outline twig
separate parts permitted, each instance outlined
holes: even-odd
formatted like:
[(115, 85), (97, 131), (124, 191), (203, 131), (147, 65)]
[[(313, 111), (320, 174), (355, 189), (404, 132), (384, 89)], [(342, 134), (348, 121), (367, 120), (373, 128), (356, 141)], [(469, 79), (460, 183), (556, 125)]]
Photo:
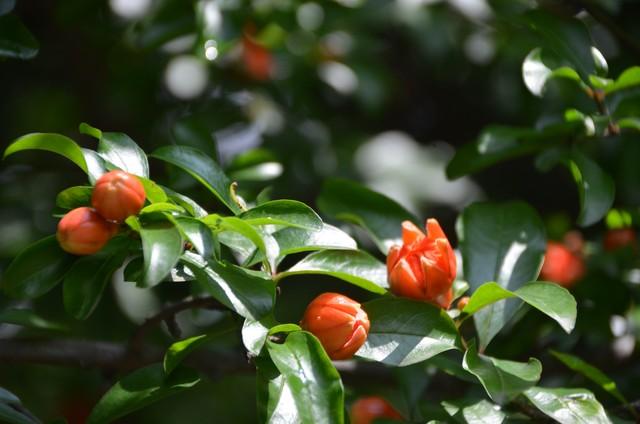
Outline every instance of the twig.
[(228, 309), (213, 297), (207, 297), (205, 298), (197, 298), (183, 301), (172, 305), (162, 310), (150, 318), (146, 319), (144, 323), (138, 327), (130, 339), (129, 344), (129, 350), (133, 353), (139, 352), (149, 331), (163, 322), (167, 323), (170, 331), (177, 329), (172, 327), (172, 322), (175, 322), (175, 315), (185, 310), (202, 308), (215, 309)]

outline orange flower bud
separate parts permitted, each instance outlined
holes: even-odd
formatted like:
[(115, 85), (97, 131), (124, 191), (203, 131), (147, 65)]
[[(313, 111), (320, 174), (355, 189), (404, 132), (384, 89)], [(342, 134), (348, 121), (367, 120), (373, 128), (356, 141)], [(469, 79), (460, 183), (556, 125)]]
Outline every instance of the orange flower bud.
[(99, 214), (103, 216), (107, 220), (121, 223), (129, 216), (138, 214), (144, 204), (145, 198), (145, 192), (142, 183), (133, 175), (120, 170), (114, 170), (103, 175), (98, 179), (94, 188), (92, 196), (92, 204)]
[(462, 296), (458, 301), (457, 305), (457, 309), (461, 311), (466, 307), (469, 302), (470, 298), (469, 296)]
[(555, 242), (548, 242), (543, 264), (540, 274), (540, 279), (554, 282), (564, 287), (568, 288), (574, 285), (585, 274), (585, 266), (581, 257), (571, 252), (565, 245)]
[(351, 424), (371, 424), (375, 419), (384, 418), (394, 420), (402, 420), (402, 417), (387, 401), (380, 397), (375, 396), (366, 397), (360, 398), (353, 403), (350, 412)]
[(365, 343), (370, 327), (370, 323), (367, 315), (359, 303), (343, 295), (335, 293), (324, 293), (315, 298), (308, 306), (300, 323), (302, 328), (314, 334), (319, 340), (330, 358), (335, 360), (350, 358)]
[(388, 278), (391, 291), (396, 295), (429, 302), (446, 309), (450, 306), (453, 296), (452, 285), (456, 275), (456, 258), (449, 242), (436, 219), (428, 219), (426, 224), (427, 236), (409, 220), (402, 223), (402, 230), (403, 246), (392, 246), (387, 257)]
[(604, 237), (603, 242), (603, 246), (605, 250), (610, 251), (616, 250), (622, 248), (629, 246), (635, 248), (637, 241), (636, 232), (631, 228), (621, 228), (619, 229), (614, 229), (607, 231)]
[(242, 58), (245, 70), (248, 75), (255, 80), (262, 81), (268, 80), (271, 76), (273, 64), (273, 60), (271, 52), (264, 46), (257, 42), (254, 37), (257, 29), (252, 24), (248, 24), (245, 28), (242, 40)]
[(94, 210), (88, 207), (79, 207), (67, 213), (61, 220), (58, 225), (57, 236), (58, 241), (62, 249), (70, 253), (78, 255), (89, 255), (98, 252), (109, 240), (117, 232), (118, 226), (107, 221)]

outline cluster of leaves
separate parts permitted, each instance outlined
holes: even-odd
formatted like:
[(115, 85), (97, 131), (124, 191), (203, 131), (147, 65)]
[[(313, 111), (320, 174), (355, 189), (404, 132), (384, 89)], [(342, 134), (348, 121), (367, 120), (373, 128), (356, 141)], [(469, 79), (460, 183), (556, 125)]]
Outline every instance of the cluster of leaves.
[[(128, 217), (126, 230), (97, 254), (78, 258), (61, 251), (54, 237), (45, 238), (24, 250), (3, 274), (2, 287), (11, 296), (28, 299), (41, 296), (62, 281), (65, 310), (77, 319), (89, 319), (114, 271), (124, 266), (125, 279), (147, 289), (163, 282), (173, 284), (188, 282), (193, 297), (210, 296), (243, 319), (242, 339), (257, 368), (259, 413), (263, 422), (342, 422), (344, 418), (344, 390), (340, 375), (316, 338), (293, 323), (278, 323), (273, 315), (278, 281), (293, 275), (330, 275), (372, 293), (374, 299), (362, 305), (372, 322), (368, 338), (356, 357), (396, 367), (425, 363), (446, 351), (463, 355), (453, 369), (462, 379), (481, 384), (490, 399), (463, 406), (447, 402), (440, 413), (463, 415), (468, 422), (482, 422), (469, 418), (489, 410), (501, 420), (518, 413), (515, 400), (520, 399), (563, 423), (575, 422), (576, 413), (590, 422), (610, 422), (594, 395), (583, 389), (547, 389), (537, 385), (543, 368), (535, 357), (523, 362), (494, 358), (483, 353), (493, 338), (527, 305), (549, 316), (569, 333), (576, 321), (576, 302), (567, 290), (555, 284), (535, 281), (545, 252), (545, 228), (534, 210), (524, 203), (479, 203), (466, 208), (457, 222), (464, 273), (456, 284), (456, 296), (462, 296), (470, 286), (473, 292), (465, 309), (446, 311), (429, 304), (396, 297), (387, 293), (386, 265), (359, 248), (348, 234), (324, 221), (308, 205), (292, 200), (265, 200), (248, 203), (236, 194), (235, 186), (213, 160), (195, 148), (176, 145), (161, 147), (149, 156), (184, 170), (209, 190), (228, 214), (210, 213), (192, 199), (151, 181), (147, 156), (126, 134), (106, 133), (82, 123), (80, 131), (99, 139), (97, 150), (81, 148), (73, 140), (58, 134), (29, 134), (15, 141), (5, 152), (5, 156), (31, 149), (49, 150), (65, 156), (86, 172), (91, 183), (108, 170), (118, 168), (138, 176), (144, 185), (148, 203), (137, 217)], [(193, 387), (201, 379), (197, 372), (181, 364), (186, 357), (216, 335), (206, 333), (178, 341), (168, 348), (163, 363), (147, 366), (124, 377), (107, 392), (92, 412), (89, 422), (109, 422), (164, 397)], [(328, 217), (354, 223), (366, 230), (384, 255), (398, 239), (402, 220), (417, 220), (393, 201), (353, 182), (329, 180), (317, 203)], [(61, 211), (90, 204), (90, 185), (65, 189), (56, 198)], [(462, 337), (461, 326), (473, 316), (478, 340)], [(312, 252), (285, 270), (278, 269), (288, 254)], [(407, 411), (415, 419), (422, 418), (419, 412)]]
[(15, 0), (2, 0), (0, 3), (0, 58), (4, 57), (22, 59), (31, 59), (38, 53), (39, 45), (37, 41), (16, 15), (11, 13), (15, 5)]

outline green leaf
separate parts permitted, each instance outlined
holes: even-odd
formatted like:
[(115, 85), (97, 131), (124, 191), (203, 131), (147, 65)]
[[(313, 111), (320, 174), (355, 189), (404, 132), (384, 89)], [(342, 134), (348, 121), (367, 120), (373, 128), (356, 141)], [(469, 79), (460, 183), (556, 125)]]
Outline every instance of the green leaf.
[(467, 314), (473, 314), (485, 307), (501, 300), (510, 298), (517, 297), (557, 321), (566, 332), (569, 333), (574, 329), (577, 313), (576, 302), (568, 290), (554, 283), (540, 282), (534, 282), (526, 284), (521, 287), (514, 292), (505, 289), (495, 283), (492, 282), (481, 285), (473, 294), (463, 312)]
[[(279, 255), (279, 247), (273, 236), (261, 229), (257, 228), (237, 217), (224, 217), (214, 214), (200, 219), (216, 232), (221, 232), (228, 231), (237, 233), (249, 240), (264, 254), (269, 264), (271, 273), (276, 270), (276, 261)], [(243, 253), (249, 255), (253, 251), (241, 245)], [(221, 242), (225, 243), (227, 240), (221, 236)], [(230, 247), (236, 247), (235, 245)]]
[(98, 152), (104, 159), (118, 168), (132, 174), (147, 178), (149, 177), (149, 167), (147, 157), (143, 150), (128, 136), (122, 133), (106, 132), (102, 132), (98, 147)]
[(68, 327), (65, 325), (60, 323), (47, 320), (38, 315), (35, 311), (27, 309), (7, 309), (0, 312), (0, 323), (7, 323), (30, 328), (54, 331), (68, 331)]
[(168, 201), (168, 197), (164, 190), (158, 185), (153, 181), (147, 178), (142, 177), (138, 176), (138, 178), (142, 184), (144, 188), (146, 198), (151, 204), (158, 203), (163, 203)]
[(504, 403), (510, 401), (524, 391), (532, 387), (539, 381), (542, 370), (542, 365), (537, 359), (532, 358), (526, 363), (498, 359), (480, 354), (478, 354), (474, 344), (469, 346), (463, 360), (463, 367), (478, 378), (491, 399), (499, 403)]
[(163, 367), (166, 374), (171, 374), (174, 369), (192, 352), (201, 346), (207, 343), (210, 339), (209, 335), (205, 334), (195, 336), (175, 342), (170, 346), (165, 354), (163, 362)]
[(83, 148), (81, 150), (85, 160), (87, 168), (87, 173), (91, 184), (95, 185), (96, 181), (105, 173), (108, 172), (107, 165), (102, 157), (96, 152), (92, 150)]
[(170, 200), (177, 204), (181, 206), (186, 210), (193, 216), (197, 218), (201, 218), (207, 216), (208, 212), (192, 199), (188, 197), (174, 191), (166, 187), (161, 187), (168, 196)]
[(5, 15), (10, 12), (12, 11), (15, 6), (15, 0), (0, 0), (0, 16)]
[(182, 235), (179, 230), (172, 222), (165, 221), (163, 222), (155, 222), (143, 225), (140, 233), (144, 256), (144, 276), (142, 282), (142, 287), (151, 287), (157, 285), (167, 276), (178, 261), (183, 251), (183, 240)]
[(580, 199), (581, 209), (577, 222), (583, 227), (591, 225), (597, 222), (604, 217), (613, 204), (615, 193), (615, 186), (612, 178), (608, 175), (593, 161), (575, 149), (571, 155), (571, 159), (568, 165), (571, 172), (578, 187)]
[(83, 257), (77, 260), (66, 274), (64, 278), (63, 289), (63, 299), (66, 312), (75, 318), (81, 320), (87, 319), (97, 306), (107, 285), (111, 280), (112, 275), (123, 263), (129, 252), (129, 246), (132, 241), (126, 237), (117, 237), (109, 241), (105, 247), (95, 254)]
[(311, 230), (320, 230), (323, 224), (321, 218), (308, 206), (304, 203), (292, 200), (276, 200), (267, 202), (248, 210), (240, 215), (240, 218), (253, 225), (281, 225), (294, 227)]
[(277, 280), (293, 275), (317, 274), (330, 276), (338, 278), (372, 292), (380, 294), (386, 293), (388, 286), (386, 265), (382, 263), (364, 251), (354, 250), (323, 250), (309, 255), (289, 269), (277, 275)]
[[(31, 415), (26, 415), (25, 413), (21, 412), (11, 405), (0, 401), (0, 422), (8, 424), (37, 424), (42, 423), (38, 419)], [(0, 21), (0, 25), (2, 24)]]
[(592, 46), (591, 49), (591, 53), (593, 60), (594, 65), (597, 76), (602, 77), (606, 77), (609, 70), (609, 67), (603, 54), (596, 48)]
[(56, 206), (65, 209), (74, 209), (83, 206), (90, 206), (93, 189), (91, 186), (76, 186), (65, 189), (56, 195)]
[(99, 140), (102, 136), (102, 131), (84, 122), (82, 122), (79, 126), (79, 132), (83, 134), (88, 135), (95, 138)]
[(260, 276), (255, 273), (234, 265), (213, 260), (205, 260), (200, 256), (191, 252), (185, 252), (182, 257), (182, 261), (193, 273), (198, 281), (206, 291), (222, 303), (243, 317), (258, 320), (267, 314), (272, 310), (275, 300), (275, 285), (273, 281)]
[(218, 165), (209, 157), (200, 151), (194, 148), (186, 146), (165, 146), (156, 150), (149, 156), (165, 161), (182, 169), (196, 179), (208, 189), (224, 204), (233, 212), (237, 214), (242, 212), (240, 208), (233, 199), (230, 192), (231, 182)]
[(625, 118), (621, 119), (616, 122), (619, 128), (624, 129), (629, 129), (637, 131), (640, 131), (640, 118), (631, 117), (629, 118)]
[[(525, 203), (519, 202), (507, 203), (476, 203), (466, 208), (459, 218), (457, 225), (460, 249), (463, 259), (464, 275), (474, 292), (485, 282), (494, 281), (507, 290), (514, 291), (526, 283), (536, 280), (546, 249), (545, 230), (542, 222), (535, 211)], [(505, 301), (491, 305), (476, 313), (474, 319), (480, 342), (480, 349), (483, 350), (493, 338), (512, 318), (521, 303), (513, 298)]]
[(63, 135), (51, 133), (32, 133), (19, 138), (10, 144), (4, 152), (3, 158), (18, 152), (28, 150), (43, 150), (52, 152), (63, 156), (72, 161), (86, 173), (88, 173), (88, 169), (82, 149), (71, 139)]
[(532, 387), (523, 394), (541, 411), (548, 416), (562, 424), (611, 424), (611, 422), (602, 406), (591, 392), (584, 389), (551, 388)]
[(179, 217), (175, 220), (178, 226), (178, 227), (200, 255), (205, 258), (209, 258), (213, 255), (214, 246), (216, 242), (210, 228), (202, 222), (194, 218), (186, 217)]
[(552, 318), (568, 333), (572, 331), (575, 325), (577, 314), (577, 306), (575, 300), (568, 290), (554, 283), (540, 282), (533, 282), (524, 285), (514, 292), (515, 295), (530, 305)]
[(60, 282), (75, 258), (61, 249), (54, 234), (41, 240), (27, 247), (13, 260), (2, 276), (2, 286), (5, 292), (11, 296), (19, 298), (35, 298), (48, 292)]
[(579, 357), (569, 354), (551, 350), (551, 354), (568, 367), (574, 371), (579, 373), (599, 385), (602, 389), (606, 391), (623, 404), (629, 403), (618, 389), (616, 383), (605, 374), (597, 368), (584, 361)]
[(450, 416), (457, 418), (462, 419), (465, 424), (502, 424), (507, 418), (506, 414), (501, 409), (498, 405), (483, 399), (483, 400), (475, 402), (455, 402), (447, 401), (440, 403)]
[(159, 203), (154, 203), (147, 206), (140, 210), (139, 214), (142, 215), (148, 214), (152, 214), (158, 212), (163, 212), (169, 215), (173, 213), (183, 214), (187, 212), (180, 206), (167, 202), (157, 202)]
[(613, 203), (615, 196), (615, 186), (612, 178), (601, 169), (598, 164), (586, 156), (577, 149), (568, 150), (568, 149), (557, 148), (546, 151), (537, 158), (537, 167), (543, 171), (547, 171), (559, 163), (565, 165), (571, 173), (577, 185), (580, 199), (580, 214), (577, 221), (580, 226), (588, 226), (597, 222), (605, 216)]
[(615, 81), (612, 85), (608, 86), (605, 90), (605, 94), (611, 94), (617, 91), (626, 89), (634, 87), (640, 84), (640, 66), (635, 66), (625, 70)]
[(550, 125), (540, 130), (526, 128), (499, 126), (490, 126), (484, 129), (474, 142), (466, 144), (458, 150), (446, 169), (447, 175), (451, 180), (479, 171), (502, 161), (534, 153), (567, 140), (574, 135), (583, 130), (583, 122), (563, 122)]
[(538, 36), (543, 48), (552, 52), (559, 58), (569, 63), (585, 78), (590, 74), (595, 73), (595, 65), (590, 36), (585, 25), (580, 20), (573, 18), (564, 18), (554, 14), (544, 12), (540, 10), (530, 10), (516, 19), (522, 19), (527, 26)]
[(42, 422), (22, 406), (20, 399), (12, 393), (0, 386), (0, 422), (8, 424), (39, 424)]
[(195, 386), (200, 380), (196, 372), (187, 368), (176, 368), (168, 377), (164, 372), (162, 364), (154, 364), (149, 366), (139, 369), (128, 375), (114, 385), (109, 390), (100, 400), (93, 410), (87, 421), (88, 424), (97, 424), (108, 423), (151, 404)]
[[(287, 395), (281, 394), (277, 407), (268, 418), (266, 422), (293, 422), (284, 418), (289, 414), (294, 414), (298, 418), (295, 422), (320, 424), (325, 423), (344, 423), (344, 398), (342, 382), (339, 374), (328, 357), (319, 341), (312, 334), (302, 331), (289, 333), (284, 343), (278, 344), (267, 340), (267, 348), (274, 365), (282, 375), (281, 384), (286, 386)], [(287, 414), (280, 417), (280, 413)]]
[[(285, 228), (272, 234), (279, 247), (279, 253), (278, 262), (286, 256), (292, 254), (310, 251), (325, 250), (357, 250), (357, 244), (350, 236), (341, 230), (331, 225), (324, 223), (321, 230), (316, 231), (303, 229), (292, 227)], [(249, 266), (260, 262), (264, 259), (264, 255), (257, 251), (250, 260)]]
[(7, 57), (25, 60), (30, 59), (36, 56), (39, 49), (39, 45), (37, 41), (31, 33), (15, 15), (11, 14), (6, 15), (0, 14), (0, 43), (0, 57)]
[(277, 325), (277, 322), (273, 316), (274, 315), (267, 315), (258, 320), (250, 318), (246, 318), (242, 329), (242, 337), (243, 343), (248, 352), (255, 356), (259, 356), (265, 343), (271, 327)]
[(325, 214), (336, 219), (347, 221), (361, 226), (368, 231), (382, 253), (386, 254), (390, 246), (401, 243), (401, 223), (406, 220), (417, 222), (413, 216), (401, 206), (386, 196), (371, 190), (353, 181), (341, 179), (331, 179), (325, 182), (321, 194), (317, 200), (318, 207)]
[(380, 362), (394, 366), (404, 366), (423, 361), (445, 351), (458, 348), (458, 333), (454, 323), (444, 310), (430, 304), (402, 298), (386, 297), (363, 304), (363, 308), (367, 312), (371, 325), (368, 337), (365, 343), (356, 354), (360, 357)]
[(230, 177), (237, 181), (243, 181), (258, 182), (269, 181), (279, 177), (283, 172), (283, 166), (279, 162), (275, 162), (266, 162), (257, 164), (233, 171), (230, 171)]
[(574, 70), (568, 67), (561, 67), (552, 70), (542, 60), (542, 48), (535, 48), (528, 54), (523, 63), (522, 68), (522, 74), (525, 84), (531, 93), (537, 96), (542, 97), (546, 83), (550, 80), (556, 78), (564, 78), (575, 82), (582, 86), (584, 85), (578, 73)]

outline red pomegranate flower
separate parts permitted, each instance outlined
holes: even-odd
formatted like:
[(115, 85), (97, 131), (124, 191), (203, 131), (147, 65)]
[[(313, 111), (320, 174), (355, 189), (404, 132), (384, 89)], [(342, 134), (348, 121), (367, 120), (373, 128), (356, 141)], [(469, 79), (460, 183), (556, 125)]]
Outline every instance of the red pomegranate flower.
[(452, 285), (456, 275), (456, 259), (452, 247), (436, 219), (428, 219), (426, 225), (427, 235), (412, 223), (408, 221), (402, 222), (402, 234), (403, 244), (391, 247), (387, 257), (388, 278), (391, 291), (396, 295), (429, 302), (446, 309), (450, 306), (453, 296)]

